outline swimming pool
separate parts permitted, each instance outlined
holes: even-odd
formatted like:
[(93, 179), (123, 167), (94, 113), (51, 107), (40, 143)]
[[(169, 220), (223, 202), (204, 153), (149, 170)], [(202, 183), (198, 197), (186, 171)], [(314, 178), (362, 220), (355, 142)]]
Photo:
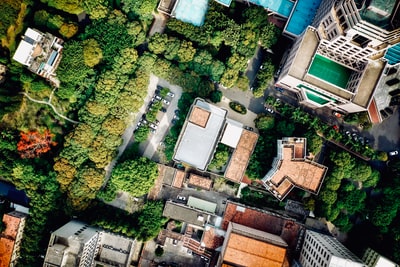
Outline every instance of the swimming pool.
[(208, 0), (179, 0), (173, 13), (173, 16), (177, 17), (175, 18), (184, 22), (190, 23), (196, 26), (202, 26), (204, 23), (205, 17), (208, 7)]
[(289, 0), (249, 0), (249, 2), (250, 2), (268, 9), (277, 13), (285, 17), (289, 17), (291, 11), (292, 11), (294, 4), (295, 3)]
[(320, 5), (322, 0), (298, 0), (295, 5), (292, 13), (290, 17), (286, 26), (285, 31), (286, 31), (294, 35), (300, 35), (312, 22)]

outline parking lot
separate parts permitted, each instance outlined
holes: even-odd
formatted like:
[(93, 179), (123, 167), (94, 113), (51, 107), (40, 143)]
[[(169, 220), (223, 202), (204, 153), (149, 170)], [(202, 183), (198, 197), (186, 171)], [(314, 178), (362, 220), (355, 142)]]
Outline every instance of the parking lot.
[[(171, 125), (175, 115), (174, 111), (179, 108), (177, 106), (178, 101), (181, 96), (182, 92), (182, 88), (178, 86), (171, 84), (165, 80), (158, 78), (157, 76), (151, 75), (149, 85), (149, 93), (151, 92), (149, 100), (146, 104), (148, 108), (152, 102), (161, 102), (163, 108), (165, 112), (159, 111), (157, 114), (156, 118), (158, 122), (157, 123), (148, 121), (148, 126), (144, 125), (139, 127), (150, 127), (154, 133), (150, 133), (149, 139), (141, 144), (140, 149), (143, 155), (148, 158), (158, 162), (159, 160), (157, 153), (156, 153), (161, 141), (163, 140), (169, 129)], [(168, 88), (171, 93), (173, 93), (173, 97), (169, 95), (164, 96), (166, 97), (161, 97), (160, 93), (155, 94), (156, 90), (160, 90), (163, 86), (163, 88)], [(143, 114), (139, 114), (137, 122), (138, 124)], [(153, 124), (150, 126), (151, 122)], [(160, 97), (163, 99), (159, 99)]]

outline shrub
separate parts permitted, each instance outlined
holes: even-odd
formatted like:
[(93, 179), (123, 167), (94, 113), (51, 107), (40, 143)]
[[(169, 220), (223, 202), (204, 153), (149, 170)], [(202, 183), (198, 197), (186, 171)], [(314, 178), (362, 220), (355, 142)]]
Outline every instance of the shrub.
[(230, 108), (235, 111), (241, 114), (246, 114), (247, 112), (247, 110), (245, 106), (237, 102), (230, 102), (229, 105)]

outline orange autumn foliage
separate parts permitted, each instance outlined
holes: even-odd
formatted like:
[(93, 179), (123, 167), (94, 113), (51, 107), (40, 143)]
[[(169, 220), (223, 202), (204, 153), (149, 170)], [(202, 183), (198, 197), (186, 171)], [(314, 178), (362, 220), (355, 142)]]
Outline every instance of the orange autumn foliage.
[(43, 134), (37, 131), (30, 131), (26, 133), (20, 131), (20, 140), (17, 145), (17, 149), (19, 152), (22, 158), (33, 158), (38, 157), (43, 154), (49, 151), (52, 148), (50, 147), (58, 144), (52, 140), (55, 134), (51, 134), (49, 130), (45, 130)]

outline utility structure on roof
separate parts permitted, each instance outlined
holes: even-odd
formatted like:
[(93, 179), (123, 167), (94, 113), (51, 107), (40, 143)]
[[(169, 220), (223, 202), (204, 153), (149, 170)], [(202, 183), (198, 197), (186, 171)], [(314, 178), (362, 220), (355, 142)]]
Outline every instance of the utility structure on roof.
[(14, 54), (13, 59), (27, 67), (32, 72), (53, 82), (56, 76), (55, 72), (60, 62), (62, 56), (63, 40), (49, 33), (43, 33), (36, 29), (28, 28), (25, 33)]
[(298, 101), (313, 108), (326, 107), (346, 113), (367, 111), (372, 122), (377, 123), (382, 121), (381, 111), (390, 105), (391, 92), (399, 87), (399, 79), (400, 49), (400, 0), (380, 1), (375, 0), (369, 1), (343, 0), (334, 1), (328, 0), (322, 0), (311, 25), (307, 27), (295, 41), (282, 67), (276, 85), (297, 93)]

